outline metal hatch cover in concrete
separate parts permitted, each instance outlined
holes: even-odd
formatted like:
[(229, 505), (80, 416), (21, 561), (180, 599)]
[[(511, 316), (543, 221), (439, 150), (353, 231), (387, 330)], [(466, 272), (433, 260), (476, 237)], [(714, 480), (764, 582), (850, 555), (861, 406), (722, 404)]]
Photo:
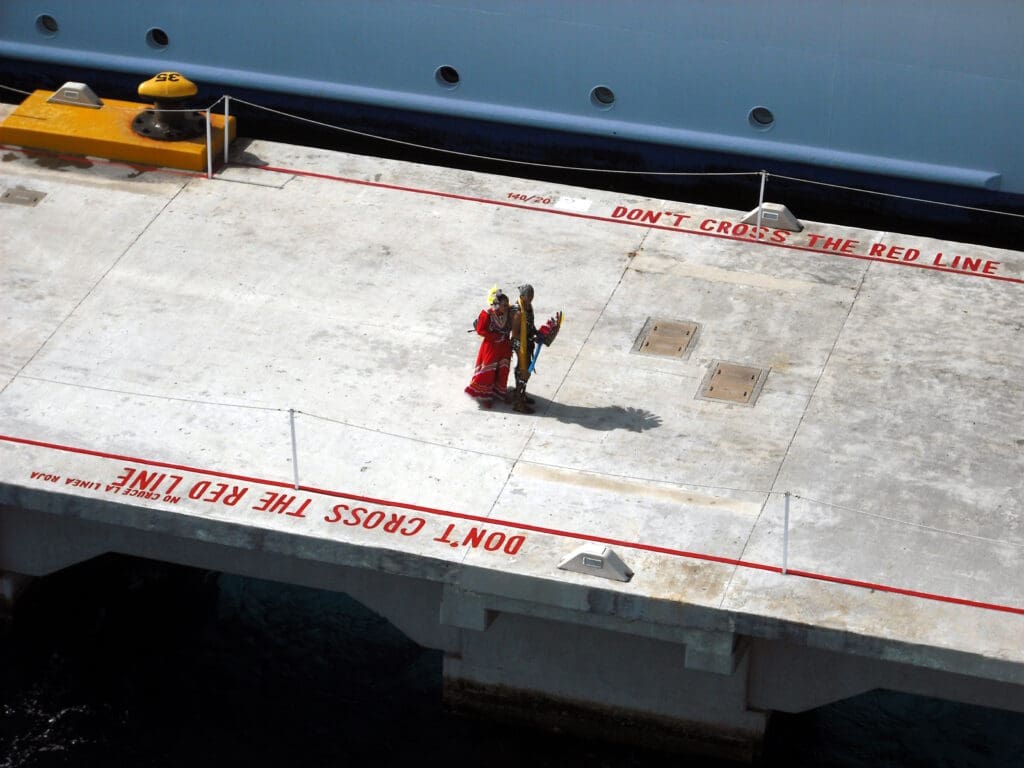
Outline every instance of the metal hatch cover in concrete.
[(698, 397), (708, 400), (718, 401), (750, 406), (754, 405), (769, 373), (767, 369), (715, 360), (709, 366), (699, 390)]
[[(999, 685), (1024, 686), (1024, 360), (1021, 356), (1024, 253), (813, 223), (758, 242), (732, 211), (255, 141), (236, 145), (232, 161), (213, 178), (91, 161), (60, 162), (12, 147), (1, 148), (0, 191), (26, 187), (44, 194), (36, 206), (0, 205), (0, 505), (0, 568), (34, 575), (73, 562), (78, 532), (103, 529), (110, 550), (188, 559), (192, 551), (247, 551), (327, 565), (443, 584), (453, 626), (501, 634), (495, 614), (513, 610), (539, 619), (565, 615), (687, 644), (688, 668), (729, 675), (742, 668), (746, 642), (766, 641), (968, 676)], [(466, 331), (496, 282), (510, 292), (525, 281), (535, 285), (537, 319), (563, 308), (568, 318), (529, 382), (536, 414), (481, 409), (464, 394), (480, 338)], [(752, 361), (769, 371), (754, 409), (693, 397), (713, 361)], [(647, 318), (686, 318), (701, 330), (685, 357), (632, 353)], [(634, 573), (626, 583), (558, 569), (559, 563), (587, 542), (614, 548)], [(47, 546), (18, 547), (34, 526), (46, 529)], [(767, 679), (755, 647), (750, 680)], [(774, 706), (763, 691), (748, 700)], [(786, 531), (784, 493), (792, 493)]]
[(684, 359), (688, 356), (692, 345), (696, 340), (699, 329), (699, 324), (685, 321), (671, 321), (662, 319), (648, 318), (634, 346), (634, 351), (643, 354), (659, 355)]

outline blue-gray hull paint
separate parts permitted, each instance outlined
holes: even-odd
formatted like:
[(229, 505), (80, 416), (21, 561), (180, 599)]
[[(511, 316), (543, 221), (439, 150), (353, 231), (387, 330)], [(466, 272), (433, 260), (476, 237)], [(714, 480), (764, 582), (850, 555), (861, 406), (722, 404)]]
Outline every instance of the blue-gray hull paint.
[[(77, 73), (129, 96), (135, 84), (161, 70), (178, 69), (203, 87), (202, 96), (247, 95), (264, 104), (334, 119), (345, 126), (445, 148), (534, 162), (636, 171), (762, 171), (974, 206), (1024, 210), (1024, 153), (1019, 152), (1018, 128), (1024, 121), (1024, 4), (1008, 0), (861, 0), (857, 2), (655, 2), (314, 2), (264, 3), (242, 2), (152, 4), (29, 0), (0, 5), (0, 76), (18, 82)], [(770, 109), (775, 120), (767, 129), (749, 118), (758, 105)], [(459, 84), (449, 88), (435, 75), (441, 65), (458, 70)], [(612, 106), (595, 103), (590, 92), (599, 85), (615, 92)], [(949, 218), (949, 212), (917, 206), (912, 216)], [(698, 182), (647, 178), (668, 190)], [(155, 46), (146, 33), (156, 28), (167, 35), (166, 47)], [(756, 191), (757, 181), (735, 180), (723, 186)], [(59, 30), (51, 34), (39, 20), (51, 15)], [(819, 189), (804, 190), (803, 197), (834, 196)], [(865, 199), (855, 205), (870, 211), (880, 203)]]

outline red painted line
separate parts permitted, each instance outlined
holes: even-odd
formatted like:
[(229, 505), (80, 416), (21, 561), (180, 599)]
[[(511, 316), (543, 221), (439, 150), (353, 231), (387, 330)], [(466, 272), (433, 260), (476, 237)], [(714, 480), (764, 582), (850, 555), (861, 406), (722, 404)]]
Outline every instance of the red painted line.
[(1024, 285), (1024, 279), (1005, 276), (965, 271), (933, 265), (818, 249), (794, 244), (755, 240), (696, 229), (691, 229), (568, 211), (525, 204), (393, 184), (374, 182), (342, 176), (281, 167), (232, 163), (234, 165), (267, 171), (365, 186), (510, 208), (561, 216), (678, 233), (767, 246), (823, 256), (835, 256), (890, 265), (904, 266), (967, 277), (973, 277), (1015, 284)]
[[(973, 277), (1014, 284), (1024, 285), (1024, 278), (969, 272), (946, 267), (863, 255), (829, 251), (787, 243), (776, 243), (682, 227), (675, 227), (561, 210), (525, 204), (393, 184), (369, 181), (336, 175), (281, 167), (241, 163), (229, 163), (235, 166), (378, 188), (523, 210), (567, 217), (685, 234), (751, 244), (756, 244), (822, 256), (831, 256), (915, 268), (967, 277)], [(89, 156), (87, 162), (121, 166), (144, 172), (160, 172), (192, 178), (205, 178), (207, 174), (124, 162)], [(13, 151), (33, 156), (48, 156), (72, 162), (82, 162), (83, 156), (59, 154), (0, 144), (0, 150)], [(214, 165), (215, 172), (221, 170), (225, 165), (219, 162)]]
[[(563, 538), (599, 543), (682, 558), (698, 560), (781, 574), (782, 567), (762, 563), (600, 536), (457, 512), (408, 503), (357, 495), (334, 490), (302, 485), (297, 488), (291, 483), (111, 453), (0, 434), (0, 441), (163, 468), (296, 490), (371, 504), (426, 513), (440, 516), (493, 524), (518, 530), (545, 534)], [(940, 602), (1020, 615), (1024, 616), (1024, 608), (949, 596), (807, 571), (787, 569), (786, 575)]]
[(874, 584), (869, 582), (792, 569), (787, 569), (787, 574), (794, 575), (806, 578), (871, 590), (882, 591), (895, 594), (961, 605), (1024, 615), (1024, 608), (1020, 608), (949, 596), (941, 595), (891, 586)]

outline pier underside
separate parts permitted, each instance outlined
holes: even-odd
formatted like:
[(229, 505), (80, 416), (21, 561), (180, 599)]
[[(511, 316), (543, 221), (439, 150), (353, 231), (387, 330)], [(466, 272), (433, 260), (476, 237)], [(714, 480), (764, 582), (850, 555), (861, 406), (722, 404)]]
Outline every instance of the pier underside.
[[(590, 610), (544, 609), (525, 601), (474, 592), (431, 581), (320, 563), (298, 558), (136, 532), (37, 511), (0, 507), (0, 561), (8, 568), (0, 576), (5, 588), (23, 589), (33, 579), (113, 551), (198, 568), (346, 593), (386, 619), (417, 644), (443, 652), (444, 702), (456, 712), (654, 749), (754, 762), (760, 754), (769, 717), (773, 712), (800, 713), (879, 688), (1023, 712), (1018, 686), (907, 664), (809, 647), (794, 639), (768, 639), (707, 629), (639, 625), (596, 609), (603, 597), (592, 592)], [(6, 611), (14, 606), (18, 593), (7, 589)]]

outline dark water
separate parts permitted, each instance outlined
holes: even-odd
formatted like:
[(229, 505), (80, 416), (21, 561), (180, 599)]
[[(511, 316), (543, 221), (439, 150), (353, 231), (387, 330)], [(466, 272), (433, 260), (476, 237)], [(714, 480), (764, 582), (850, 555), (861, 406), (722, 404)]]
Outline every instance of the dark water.
[[(0, 764), (2, 768), (56, 766), (248, 766), (252, 768), (349, 765), (558, 766), (569, 768), (692, 766), (696, 768), (732, 768), (728, 763), (579, 740), (560, 734), (458, 717), (441, 706), (441, 654), (417, 647), (379, 617), (342, 595), (113, 556), (108, 556), (33, 583), (0, 641)], [(873, 693), (810, 713), (773, 719), (764, 765), (798, 767), (948, 766), (952, 768), (1018, 768), (1024, 764), (1024, 716), (891, 693)]]

